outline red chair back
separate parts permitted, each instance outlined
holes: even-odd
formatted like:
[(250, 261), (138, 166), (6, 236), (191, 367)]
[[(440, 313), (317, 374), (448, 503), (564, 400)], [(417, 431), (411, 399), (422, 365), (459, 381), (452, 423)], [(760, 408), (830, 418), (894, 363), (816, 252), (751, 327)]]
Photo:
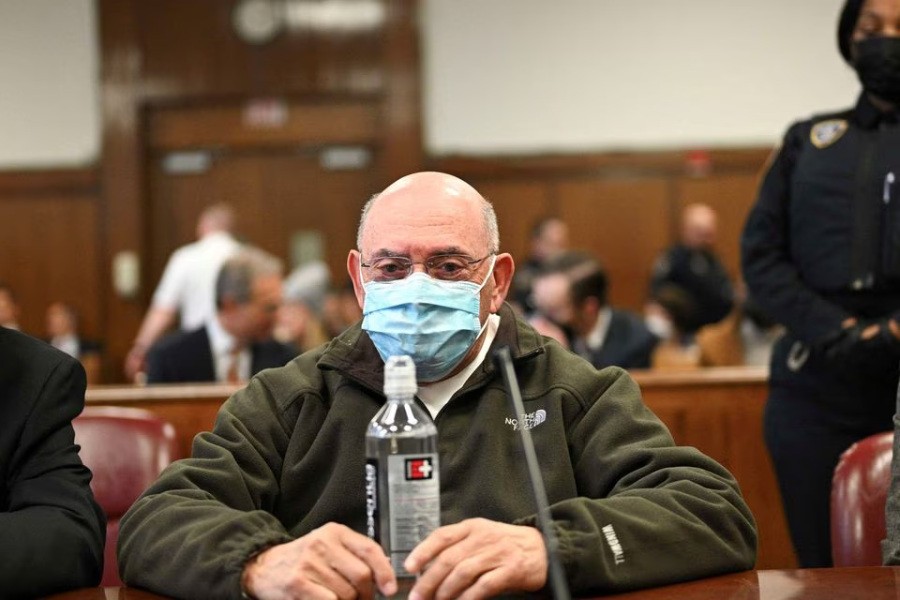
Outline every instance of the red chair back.
[(93, 473), (91, 487), (95, 497), (107, 516), (107, 528), (104, 570), (101, 586), (121, 586), (116, 559), (116, 549), (120, 519), (133, 503), (168, 464), (179, 457), (176, 433), (173, 426), (150, 412), (142, 409), (111, 407), (87, 407), (73, 422), (76, 443), (82, 446), (79, 453), (83, 462)]
[(868, 437), (854, 444), (842, 454), (833, 476), (831, 496), (831, 533), (833, 562), (835, 567), (868, 566), (882, 565), (880, 542), (886, 537), (885, 506), (891, 475), (893, 432), (885, 432)]

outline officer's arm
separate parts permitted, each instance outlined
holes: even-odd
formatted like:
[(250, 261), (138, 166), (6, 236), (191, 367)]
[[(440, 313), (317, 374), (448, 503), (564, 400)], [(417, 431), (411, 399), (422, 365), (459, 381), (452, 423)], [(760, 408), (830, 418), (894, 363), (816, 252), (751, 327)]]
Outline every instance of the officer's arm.
[(842, 322), (853, 316), (837, 305), (823, 298), (803, 282), (789, 255), (789, 221), (791, 178), (801, 148), (803, 132), (808, 130), (801, 124), (795, 124), (787, 132), (782, 146), (773, 157), (765, 174), (754, 206), (745, 225), (741, 241), (742, 271), (747, 285), (755, 301), (777, 322), (788, 325), (794, 335), (810, 343), (820, 341), (840, 330)]

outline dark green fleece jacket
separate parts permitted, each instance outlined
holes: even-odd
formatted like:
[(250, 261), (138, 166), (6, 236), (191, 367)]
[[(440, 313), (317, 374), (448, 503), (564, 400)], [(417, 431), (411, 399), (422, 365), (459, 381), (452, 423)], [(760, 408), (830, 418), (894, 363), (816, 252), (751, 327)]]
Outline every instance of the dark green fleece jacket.
[[(183, 598), (240, 598), (239, 579), (246, 559), (265, 547), (295, 539), (332, 520), (365, 532), (364, 437), (368, 423), (385, 400), (381, 391), (383, 364), (369, 338), (357, 325), (325, 346), (303, 354), (283, 368), (262, 372), (223, 405), (213, 431), (196, 436), (191, 457), (171, 465), (122, 519), (118, 550), (120, 570), (127, 584)], [(494, 347), (511, 347), (559, 539), (562, 560), (573, 594), (628, 590), (753, 568), (757, 542), (754, 520), (729, 472), (694, 448), (676, 447), (666, 427), (643, 405), (637, 384), (620, 368), (597, 371), (589, 363), (543, 338), (504, 306)], [(475, 517), (533, 525), (535, 512), (519, 437), (501, 379), (491, 361), (485, 361), (435, 418), (439, 439), (442, 524)]]

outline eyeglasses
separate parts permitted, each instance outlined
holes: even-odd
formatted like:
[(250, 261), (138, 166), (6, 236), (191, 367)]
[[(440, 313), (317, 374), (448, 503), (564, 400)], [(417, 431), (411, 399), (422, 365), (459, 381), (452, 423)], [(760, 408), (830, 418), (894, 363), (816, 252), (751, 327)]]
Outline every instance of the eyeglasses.
[(431, 278), (449, 281), (460, 281), (471, 280), (477, 271), (477, 265), (493, 255), (492, 253), (484, 257), (476, 259), (466, 255), (456, 254), (448, 254), (433, 256), (423, 261), (413, 261), (407, 257), (389, 256), (377, 258), (369, 263), (361, 263), (362, 267), (366, 268), (373, 280), (381, 282), (400, 280), (411, 274), (415, 264), (423, 264), (427, 273)]

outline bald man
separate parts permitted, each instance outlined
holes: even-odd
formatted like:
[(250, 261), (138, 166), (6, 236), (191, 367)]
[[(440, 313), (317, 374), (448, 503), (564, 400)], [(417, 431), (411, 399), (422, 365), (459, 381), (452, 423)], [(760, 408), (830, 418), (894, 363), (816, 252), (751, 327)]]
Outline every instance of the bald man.
[[(123, 518), (119, 546), (120, 569), (127, 584), (178, 597), (349, 598), (395, 594), (399, 583), (412, 586), (410, 598), (484, 598), (503, 593), (540, 591), (547, 585), (547, 551), (538, 529), (520, 443), (500, 377), (488, 355), (492, 349), (509, 346), (519, 375), (528, 413), (546, 415), (532, 427), (567, 580), (575, 594), (638, 588), (749, 568), (755, 563), (756, 527), (733, 478), (722, 467), (694, 449), (676, 447), (664, 425), (643, 406), (637, 386), (622, 369), (595, 370), (589, 363), (538, 335), (504, 303), (514, 269), (513, 257), (500, 251), (496, 217), (490, 204), (465, 182), (442, 173), (418, 173), (399, 180), (364, 206), (357, 241), (346, 262), (364, 318), (329, 344), (307, 352), (283, 368), (264, 372), (224, 404), (213, 432), (196, 437), (192, 458), (173, 464)], [(434, 417), (439, 434), (442, 527), (417, 544), (396, 573), (379, 545), (365, 535), (364, 438), (368, 423), (385, 401), (382, 391), (384, 358), (397, 353), (409, 353), (417, 367), (418, 398)], [(416, 341), (447, 335), (437, 352), (422, 354)], [(393, 310), (403, 310), (412, 326), (397, 332)], [(477, 295), (477, 310), (465, 295)]]
[(674, 287), (685, 293), (690, 300), (693, 308), (686, 321), (687, 333), (692, 333), (705, 325), (721, 321), (731, 310), (734, 300), (734, 291), (730, 277), (715, 252), (714, 247), (717, 235), (717, 215), (709, 205), (695, 202), (685, 207), (682, 213), (680, 241), (665, 252), (654, 265), (650, 286), (650, 298), (654, 299), (662, 288)]

